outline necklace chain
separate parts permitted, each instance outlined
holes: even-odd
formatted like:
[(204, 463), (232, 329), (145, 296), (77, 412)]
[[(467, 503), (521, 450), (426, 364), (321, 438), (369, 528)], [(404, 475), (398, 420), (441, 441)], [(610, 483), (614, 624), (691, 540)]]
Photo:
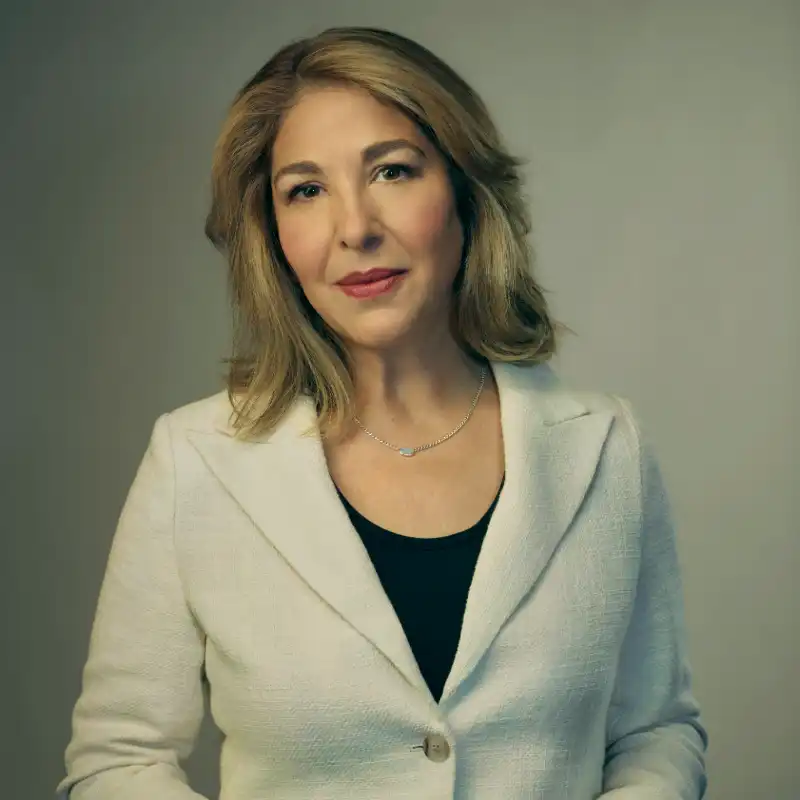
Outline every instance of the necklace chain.
[(354, 420), (361, 430), (373, 439), (383, 445), (398, 452), (403, 456), (410, 457), (421, 451), (430, 449), (450, 439), (464, 427), (471, 417), (477, 405), (483, 389), (487, 372), (486, 366), (484, 366), (481, 375), (479, 385), (468, 412), (455, 429), (446, 435), (430, 443), (416, 447), (399, 447), (383, 440), (367, 429), (356, 416)]

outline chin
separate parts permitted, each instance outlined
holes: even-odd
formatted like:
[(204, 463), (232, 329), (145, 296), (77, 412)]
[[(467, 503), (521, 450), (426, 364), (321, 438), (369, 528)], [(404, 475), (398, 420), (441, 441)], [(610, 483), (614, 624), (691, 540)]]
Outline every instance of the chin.
[(414, 333), (416, 317), (412, 314), (393, 309), (376, 310), (371, 313), (360, 315), (360, 319), (349, 320), (345, 323), (336, 325), (335, 329), (344, 340), (357, 346), (370, 349), (390, 349)]

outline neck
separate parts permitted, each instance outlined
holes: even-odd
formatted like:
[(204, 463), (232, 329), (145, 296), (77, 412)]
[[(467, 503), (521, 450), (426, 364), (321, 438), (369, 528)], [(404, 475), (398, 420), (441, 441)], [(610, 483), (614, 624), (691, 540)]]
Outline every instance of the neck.
[(354, 367), (357, 417), (368, 429), (387, 434), (409, 434), (416, 440), (428, 433), (441, 435), (442, 429), (457, 423), (467, 410), (477, 390), (481, 367), (464, 353), (451, 337), (447, 336), (436, 342), (428, 340), (421, 346), (398, 347), (389, 351), (362, 351), (350, 352)]

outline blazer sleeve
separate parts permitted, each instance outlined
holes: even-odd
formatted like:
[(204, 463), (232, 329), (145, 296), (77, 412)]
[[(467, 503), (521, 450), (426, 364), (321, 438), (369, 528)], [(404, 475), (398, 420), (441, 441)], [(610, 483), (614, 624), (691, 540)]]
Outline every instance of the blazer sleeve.
[(178, 570), (173, 537), (176, 484), (168, 414), (159, 416), (119, 517), (99, 595), (83, 677), (82, 691), (72, 714), (72, 737), (65, 754), (67, 775), (56, 788), (58, 800), (203, 800), (202, 796), (191, 790), (179, 762), (192, 752), (204, 711), (202, 680), (204, 637), (186, 604)]
[(634, 610), (621, 652), (607, 726), (607, 745), (602, 795), (597, 800), (698, 800), (705, 796), (707, 782), (705, 764), (708, 736), (700, 720), (699, 706), (692, 692), (690, 667), (687, 656), (683, 592), (674, 528), (662, 474), (652, 446), (643, 435), (630, 403), (626, 398), (616, 397), (621, 405), (640, 470), (641, 506), (641, 565)]

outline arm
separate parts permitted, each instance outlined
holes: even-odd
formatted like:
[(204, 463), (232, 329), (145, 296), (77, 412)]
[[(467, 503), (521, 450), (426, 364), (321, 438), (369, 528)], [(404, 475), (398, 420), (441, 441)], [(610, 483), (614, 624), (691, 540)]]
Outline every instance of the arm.
[(609, 715), (603, 792), (597, 800), (700, 800), (706, 792), (705, 754), (709, 738), (699, 718), (699, 707), (692, 693), (690, 668), (687, 658), (682, 586), (675, 536), (668, 500), (659, 466), (652, 448), (643, 437), (630, 405), (624, 398), (616, 398), (621, 402), (641, 469), (642, 529), (642, 562), (634, 610), (622, 649)]
[(190, 789), (180, 763), (193, 749), (204, 711), (201, 675), (204, 653), (204, 637), (187, 607), (179, 578), (173, 542), (175, 479), (168, 418), (166, 414), (159, 418), (120, 515), (101, 588), (83, 678), (83, 688), (73, 713), (73, 735), (66, 752), (67, 775), (56, 788), (60, 800), (204, 800)]

